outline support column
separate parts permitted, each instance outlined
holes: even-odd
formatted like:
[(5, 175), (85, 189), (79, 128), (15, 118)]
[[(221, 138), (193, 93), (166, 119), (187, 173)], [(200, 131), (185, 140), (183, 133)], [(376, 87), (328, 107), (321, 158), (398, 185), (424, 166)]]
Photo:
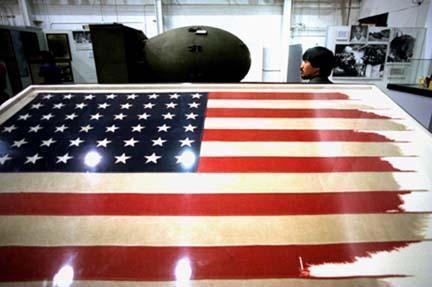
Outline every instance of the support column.
[(280, 77), (280, 82), (287, 82), (288, 59), (289, 51), (289, 46), (291, 31), (291, 24), (292, 4), (292, 0), (284, 0), (281, 28), (281, 54)]
[(162, 4), (162, 0), (155, 0), (155, 10), (157, 26), (157, 33), (160, 34), (164, 32), (163, 25), (163, 21)]
[(21, 14), (23, 18), (24, 26), (33, 26), (33, 24), (31, 19), (30, 10), (31, 12), (30, 7), (28, 1), (29, 0), (20, 0), (18, 1)]

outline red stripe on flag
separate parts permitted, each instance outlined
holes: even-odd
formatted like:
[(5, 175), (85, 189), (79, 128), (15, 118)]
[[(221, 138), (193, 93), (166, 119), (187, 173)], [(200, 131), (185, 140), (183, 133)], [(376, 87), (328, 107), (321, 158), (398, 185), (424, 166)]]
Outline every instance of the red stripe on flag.
[(299, 215), (365, 213), (404, 212), (399, 206), (404, 203), (400, 196), (411, 192), (345, 192), (347, 193), (305, 194), (91, 194), (43, 193), (12, 193), (0, 195), (0, 215), (130, 215), (203, 216), (212, 216), (249, 215), (253, 216), (268, 215)]
[(232, 108), (208, 108), (206, 112), (206, 117), (222, 117), (239, 118), (243, 117), (256, 118), (344, 118), (387, 119), (391, 119), (391, 117), (384, 116), (368, 112), (357, 110), (329, 109), (254, 109)]
[(286, 93), (264, 92), (208, 92), (208, 99), (237, 99), (268, 100), (346, 100), (350, 98), (346, 94), (338, 93)]
[(389, 162), (385, 161), (378, 157), (200, 157), (197, 171), (200, 172), (254, 172), (264, 172), (282, 173), (289, 172), (294, 173), (317, 172), (340, 172), (383, 171), (402, 171), (393, 167)]
[[(70, 265), (74, 270), (74, 280), (175, 280), (176, 264), (183, 258), (189, 258), (192, 271), (192, 279), (241, 279), (264, 278), (295, 278), (307, 276), (307, 266), (326, 263), (344, 263), (356, 261), (356, 257), (365, 257), (377, 252), (395, 250), (408, 246), (411, 242), (376, 242), (366, 243), (311, 245), (269, 246), (182, 247), (116, 247), (112, 246), (88, 247), (0, 247), (0, 281), (16, 281), (45, 280), (54, 276), (64, 265)], [(305, 269), (301, 269), (300, 258)]]
[(277, 142), (288, 141), (298, 141), (302, 142), (321, 141), (345, 141), (350, 142), (354, 141), (373, 142), (394, 142), (394, 141), (382, 135), (371, 132), (359, 132), (351, 130), (240, 130), (238, 129), (234, 130), (212, 129), (203, 131), (203, 141), (273, 141)]

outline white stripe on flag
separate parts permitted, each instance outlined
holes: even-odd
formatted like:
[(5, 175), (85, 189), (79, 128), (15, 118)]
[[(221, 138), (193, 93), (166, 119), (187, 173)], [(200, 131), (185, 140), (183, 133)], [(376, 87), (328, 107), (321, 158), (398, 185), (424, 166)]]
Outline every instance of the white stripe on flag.
[(102, 245), (143, 246), (221, 246), (314, 244), (376, 242), (399, 241), (412, 241), (432, 239), (432, 215), (424, 214), (345, 214), (343, 215), (328, 215), (312, 216), (306, 215), (292, 216), (149, 216), (0, 216), (0, 246), (93, 246)]

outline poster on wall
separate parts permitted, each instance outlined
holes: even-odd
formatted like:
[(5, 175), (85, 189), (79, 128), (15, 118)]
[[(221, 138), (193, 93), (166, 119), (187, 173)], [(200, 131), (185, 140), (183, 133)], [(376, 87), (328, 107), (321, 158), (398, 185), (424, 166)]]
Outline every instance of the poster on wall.
[(414, 50), (417, 36), (417, 30), (409, 29), (397, 28), (393, 29), (392, 37), (390, 42), (389, 53), (387, 59), (388, 62), (409, 62), (411, 58), (412, 58), (414, 54)]
[(335, 34), (335, 40), (337, 41), (341, 41), (345, 42), (349, 41), (350, 31), (349, 27), (343, 26), (345, 27), (338, 27)]
[(353, 25), (355, 26), (351, 26), (350, 41), (350, 42), (355, 43), (365, 43), (367, 40), (368, 30), (368, 26), (358, 25)]
[(368, 38), (368, 42), (385, 43), (389, 42), (391, 29), (386, 27), (369, 27)]
[(75, 46), (77, 50), (90, 50), (92, 49), (92, 45), (90, 31), (72, 31), (72, 33), (74, 41)]
[(384, 74), (384, 68), (387, 48), (387, 44), (337, 44), (335, 48), (336, 64), (333, 73), (333, 77), (350, 77), (373, 78), (381, 78)]

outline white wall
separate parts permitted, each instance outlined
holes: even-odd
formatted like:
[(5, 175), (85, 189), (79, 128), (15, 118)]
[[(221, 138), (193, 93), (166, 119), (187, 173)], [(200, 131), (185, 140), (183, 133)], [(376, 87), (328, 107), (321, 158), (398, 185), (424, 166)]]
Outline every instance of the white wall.
[(410, 0), (382, 0), (378, 1), (374, 0), (362, 0), (359, 18), (363, 18), (377, 15), (385, 13), (389, 13), (388, 20), (388, 26), (395, 27), (424, 27), (425, 25), (429, 7), (431, 0), (424, 0), (422, 4), (420, 5), (414, 3)]

